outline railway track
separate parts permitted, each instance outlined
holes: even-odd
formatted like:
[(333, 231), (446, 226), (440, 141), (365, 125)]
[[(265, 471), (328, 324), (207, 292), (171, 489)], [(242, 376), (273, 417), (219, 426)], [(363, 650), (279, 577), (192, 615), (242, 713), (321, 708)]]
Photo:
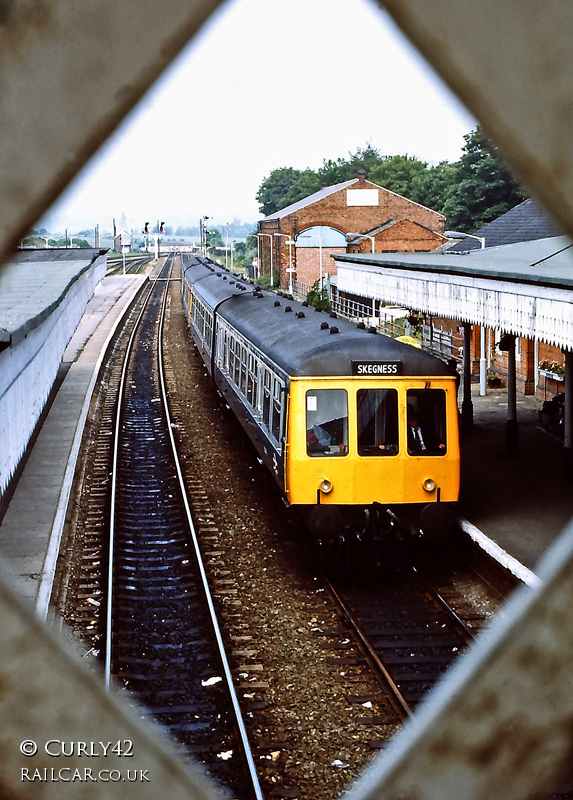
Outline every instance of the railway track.
[[(143, 266), (144, 266), (150, 262), (152, 257), (148, 255), (135, 259), (131, 258), (126, 260), (125, 264), (126, 266), (125, 270), (126, 274), (135, 274), (140, 272)], [(123, 258), (117, 258), (115, 259), (108, 259), (108, 262), (106, 274), (107, 276), (121, 274), (123, 270)]]
[(473, 639), (502, 599), (469, 570), (459, 574), (459, 593), (451, 581), (447, 582), (449, 589), (447, 593), (443, 577), (433, 579), (431, 574), (422, 575), (415, 567), (405, 567), (399, 573), (367, 581), (362, 577), (359, 582), (332, 580), (323, 575), (326, 588), (377, 680), (402, 720), (412, 715), (417, 705)]
[[(163, 373), (161, 338), (168, 281), (157, 281), (133, 339), (136, 343), (125, 364), (115, 428), (114, 462), (112, 472), (105, 662), (107, 682), (113, 673), (186, 748), (198, 758), (217, 779), (243, 797), (263, 798), (198, 546), (173, 437)], [(167, 263), (161, 278), (168, 278), (172, 257)]]
[[(175, 492), (167, 462), (168, 447), (159, 455), (160, 468), (152, 460), (151, 448), (155, 439), (167, 443), (169, 430), (183, 433), (185, 417), (177, 415), (177, 422), (184, 423), (180, 431), (170, 426), (161, 434), (158, 423), (161, 394), (157, 383), (145, 391), (135, 395), (137, 400), (129, 412), (127, 430), (145, 407), (152, 412), (143, 435), (144, 449), (135, 451), (135, 444), (128, 445), (127, 483), (134, 483), (135, 465), (156, 477), (163, 471), (160, 484), (152, 488), (152, 496), (143, 513), (154, 520), (154, 530), (145, 532), (136, 520), (134, 508), (127, 516), (127, 551), (116, 559), (119, 593), (113, 602), (122, 609), (129, 630), (115, 629), (113, 634), (114, 656), (111, 661), (115, 673), (126, 679), (126, 688), (142, 699), (158, 719), (221, 781), (242, 797), (250, 796), (244, 777), (234, 772), (239, 740), (234, 725), (219, 728), (218, 738), (211, 734), (212, 720), (229, 721), (231, 713), (223, 703), (222, 681), (211, 682), (224, 674), (217, 653), (208, 643), (211, 638), (208, 624), (195, 623), (188, 642), (184, 628), (186, 616), (200, 617), (192, 604), (199, 595), (199, 583), (192, 583), (183, 572), (183, 561), (193, 561), (189, 556), (192, 545), (178, 527), (183, 517), (181, 509), (168, 517), (163, 531), (157, 495), (164, 499)], [(212, 491), (203, 482), (204, 475), (186, 469), (187, 486), (209, 564), (206, 568), (226, 620), (225, 638), (242, 650), (233, 651), (235, 682), (246, 698), (245, 710), (249, 716), (249, 729), (257, 740), (257, 764), (265, 780), (265, 793), (283, 797), (316, 796), (310, 788), (315, 783), (293, 759), (301, 738), (301, 726), (308, 712), (301, 706), (299, 720), (291, 724), (294, 702), (287, 682), (285, 697), (279, 700), (277, 671), (287, 663), (273, 664), (269, 657), (269, 645), (263, 638), (253, 637), (261, 627), (253, 629), (248, 618), (248, 607), (252, 601), (244, 594), (254, 577), (243, 576), (244, 564), (238, 570), (231, 554), (237, 543), (220, 523), (217, 502), (213, 503)], [(351, 730), (355, 741), (361, 725), (370, 732), (369, 746), (373, 748), (384, 747), (388, 739), (385, 730), (391, 729), (399, 715), (387, 701), (378, 701), (374, 687), (368, 688), (369, 674), (362, 654), (358, 651), (345, 612), (332, 619), (329, 611), (313, 601), (307, 624), (318, 648), (322, 650), (334, 692), (344, 698), (338, 723), (339, 732)], [(384, 647), (377, 648), (381, 658), (387, 653), (404, 662), (388, 665), (390, 674), (404, 692), (409, 708), (414, 708), (423, 694), (432, 685), (431, 672), (439, 676), (447, 664), (437, 636), (431, 645), (423, 630), (424, 644), (432, 649), (424, 655), (439, 656), (443, 661), (420, 663), (419, 670), (410, 651), (396, 649), (405, 642), (408, 615), (397, 614), (394, 634), (386, 618)], [(80, 598), (76, 612), (85, 633), (93, 637), (92, 656), (101, 649), (102, 615), (105, 610), (105, 591), (95, 578), (107, 554), (95, 534), (82, 557), (82, 579), (76, 590)], [(433, 614), (436, 600), (427, 596), (435, 588), (470, 629), (477, 630), (487, 616), (477, 613), (467, 598), (477, 591), (475, 579), (459, 573), (452, 588), (449, 567), (441, 573), (433, 573), (430, 587), (422, 588), (413, 572), (406, 582), (393, 578), (388, 584), (403, 601), (409, 581), (415, 582)], [(107, 511), (97, 499), (109, 496), (110, 446), (113, 418), (109, 396), (102, 406), (103, 439), (94, 451), (93, 466), (99, 468), (97, 482), (92, 479), (87, 496), (93, 500), (88, 512), (88, 520), (95, 531), (107, 529)], [(349, 583), (339, 587), (339, 592), (352, 607), (368, 634), (379, 605), (373, 586), (361, 587), (363, 606), (358, 607), (353, 586)], [(190, 437), (192, 452), (187, 457), (192, 461), (200, 449), (211, 450), (227, 446), (214, 440), (214, 429), (221, 424), (218, 411), (211, 422), (203, 422), (211, 439), (207, 446), (194, 435)], [(335, 749), (327, 756), (326, 769), (344, 771), (352, 751), (350, 746), (347, 755)], [(236, 475), (248, 468), (225, 455), (224, 469), (218, 468), (219, 483), (226, 487), (225, 473)], [(159, 325), (155, 320), (147, 334), (139, 332), (138, 339), (148, 354), (155, 352), (155, 334)], [(198, 694), (181, 694), (188, 689), (184, 671), (184, 661), (192, 661)], [(314, 751), (323, 744), (324, 730), (308, 716), (311, 733), (317, 724), (319, 733), (303, 764), (315, 758)], [(170, 619), (179, 621), (175, 631), (163, 637), (163, 621)], [(179, 370), (180, 350), (171, 351), (171, 372)], [(150, 546), (142, 555), (135, 553), (135, 538)], [(258, 549), (255, 561), (267, 564), (268, 550)], [(322, 688), (322, 716), (326, 715), (325, 703), (336, 705)], [(204, 370), (200, 362), (191, 383), (200, 381)], [(165, 577), (172, 572), (183, 578), (179, 586)], [(149, 645), (139, 633), (145, 630), (154, 632)], [(268, 595), (268, 604), (281, 597), (280, 590), (273, 596), (274, 585)], [(189, 400), (188, 392), (180, 395), (181, 412)], [(137, 363), (133, 373), (145, 374), (147, 367)], [(174, 534), (173, 541), (174, 550), (168, 550), (167, 535)], [(158, 293), (168, 281), (162, 279), (153, 290)], [(159, 300), (152, 296), (149, 307), (159, 308)], [(136, 383), (134, 374), (127, 374), (127, 385)], [(446, 647), (459, 647), (448, 635)], [(135, 570), (135, 563), (148, 565), (150, 569)], [(228, 755), (232, 749), (234, 755), (227, 762), (218, 756)], [(159, 549), (166, 562), (155, 561)], [(139, 492), (135, 503), (142, 504), (144, 496)], [(458, 630), (462, 648), (467, 640)], [(256, 507), (258, 500), (253, 497), (248, 504)], [(165, 597), (179, 592), (184, 598)], [(317, 583), (309, 587), (315, 596)], [(385, 607), (387, 616), (391, 613), (391, 604)], [(146, 595), (153, 601), (145, 607)], [(452, 660), (460, 652), (451, 650)], [(229, 489), (220, 487), (219, 496)], [(170, 646), (153, 649), (155, 644)], [(331, 717), (336, 713), (330, 707), (328, 712)], [(162, 678), (167, 678), (167, 685), (161, 683)], [(264, 617), (259, 607), (259, 620)], [(271, 614), (278, 614), (276, 605)], [(260, 476), (252, 482), (254, 488)], [(165, 593), (158, 588), (165, 585)], [(114, 387), (120, 383), (114, 378)], [(149, 375), (155, 371), (151, 365)]]
[(183, 751), (192, 754), (218, 782), (245, 798), (262, 798), (258, 780), (199, 552), (174, 446), (162, 365), (161, 334), (172, 257), (131, 316), (129, 325), (119, 339), (91, 412), (92, 426), (84, 457), (86, 474), (82, 482), (75, 523), (76, 535), (67, 547), (80, 549), (79, 567), (64, 580), (59, 602), (66, 619), (88, 645), (84, 656), (104, 658), (107, 682), (120, 681), (183, 746)]

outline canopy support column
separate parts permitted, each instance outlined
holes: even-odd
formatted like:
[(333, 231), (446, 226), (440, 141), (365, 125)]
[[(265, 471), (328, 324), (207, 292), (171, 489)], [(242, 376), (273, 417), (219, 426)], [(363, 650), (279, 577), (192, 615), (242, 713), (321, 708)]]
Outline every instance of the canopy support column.
[(486, 396), (486, 380), (487, 376), (486, 361), (486, 330), (483, 324), (480, 327), (480, 396)]
[(564, 388), (565, 394), (564, 417), (564, 440), (562, 461), (564, 477), (567, 483), (573, 484), (573, 351), (567, 350), (565, 353), (565, 365)]
[(507, 351), (508, 359), (508, 405), (506, 429), (506, 440), (508, 451), (513, 454), (517, 452), (518, 448), (519, 434), (517, 418), (516, 387), (516, 361), (515, 336), (506, 333), (503, 338), (502, 349)]
[(471, 429), (473, 426), (473, 404), (471, 396), (471, 325), (469, 323), (463, 325), (463, 383), (464, 389), (461, 415), (462, 429)]

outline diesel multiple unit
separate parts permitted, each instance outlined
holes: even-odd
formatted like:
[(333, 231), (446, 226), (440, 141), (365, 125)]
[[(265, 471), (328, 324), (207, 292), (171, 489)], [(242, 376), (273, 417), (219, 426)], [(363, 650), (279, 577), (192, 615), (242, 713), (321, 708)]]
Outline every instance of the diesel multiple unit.
[(323, 543), (335, 538), (381, 540), (389, 533), (436, 533), (445, 524), (451, 505), (458, 499), (460, 466), (455, 375), (445, 363), (416, 348), (272, 292), (265, 292), (206, 259), (185, 259), (182, 278), (183, 305), (192, 336), (211, 375), (278, 484), (286, 501), (298, 510), (315, 537)]

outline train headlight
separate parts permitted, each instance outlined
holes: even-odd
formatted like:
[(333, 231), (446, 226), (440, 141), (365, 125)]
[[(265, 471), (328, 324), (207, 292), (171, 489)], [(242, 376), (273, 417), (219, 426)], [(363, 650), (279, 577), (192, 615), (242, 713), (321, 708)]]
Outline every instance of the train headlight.
[(434, 480), (430, 478), (426, 478), (423, 482), (423, 489), (428, 492), (428, 493), (433, 492), (436, 487), (435, 481)]
[(332, 486), (331, 482), (326, 479), (321, 482), (320, 487), (320, 491), (325, 494), (327, 494), (331, 492), (333, 487)]

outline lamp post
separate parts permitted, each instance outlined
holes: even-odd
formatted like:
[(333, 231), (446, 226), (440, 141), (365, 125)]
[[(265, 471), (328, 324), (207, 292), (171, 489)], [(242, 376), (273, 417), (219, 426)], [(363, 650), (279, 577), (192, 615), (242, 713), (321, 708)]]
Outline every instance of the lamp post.
[(375, 253), (375, 237), (370, 235), (351, 232), (346, 234), (346, 239), (347, 243), (352, 243), (356, 239), (363, 239), (367, 238), (371, 240), (372, 253)]
[(293, 274), (295, 270), (292, 265), (292, 247), (295, 246), (295, 242), (293, 239), (289, 239), (286, 243), (289, 248), (289, 266), (288, 270), (289, 276), (289, 294), (293, 296)]
[[(284, 237), (288, 240), (290, 240), (285, 243), (289, 246), (289, 267), (286, 271), (289, 272), (289, 291), (292, 295), (292, 252), (291, 248), (294, 243), (291, 238), (289, 234), (288, 234), (278, 232), (273, 234), (276, 237)], [(279, 281), (280, 279), (280, 260), (279, 262)]]
[[(256, 235), (259, 239), (259, 237), (267, 236), (271, 239), (270, 248), (270, 279), (271, 287), (272, 289), (274, 279), (273, 268), (273, 238), (272, 234), (261, 233), (257, 233)], [(262, 256), (262, 249), (261, 251), (261, 258)]]
[(455, 231), (445, 231), (444, 235), (446, 238), (459, 240), (466, 238), (471, 238), (475, 239), (481, 243), (481, 249), (485, 249), (485, 237), (482, 237), (471, 234)]
[(323, 270), (322, 247), (322, 230), (319, 226), (320, 233), (318, 237), (315, 235), (304, 235), (304, 234), (297, 236), (297, 239), (310, 239), (314, 242), (318, 238), (319, 250), (319, 272), (320, 276), (319, 285), (320, 290), (322, 290), (323, 282)]

